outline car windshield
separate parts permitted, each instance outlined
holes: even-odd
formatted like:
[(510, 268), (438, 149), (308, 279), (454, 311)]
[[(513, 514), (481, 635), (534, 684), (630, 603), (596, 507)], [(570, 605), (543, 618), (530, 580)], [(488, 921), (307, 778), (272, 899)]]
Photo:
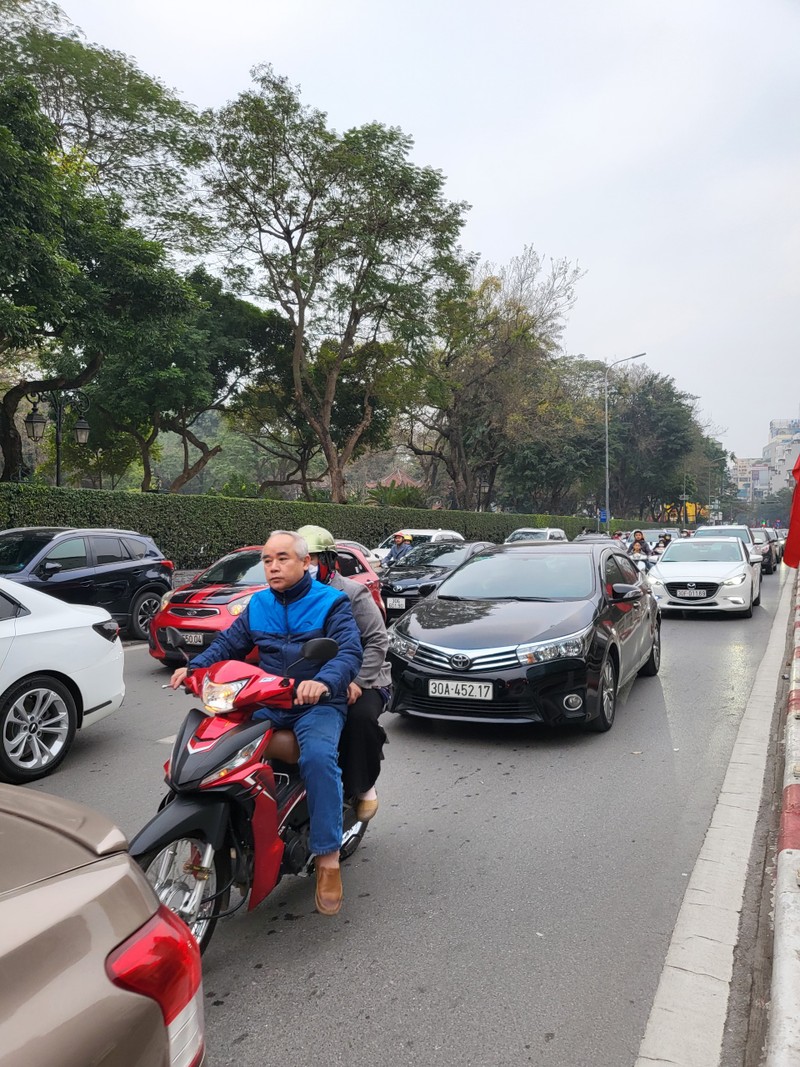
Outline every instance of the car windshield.
[[(411, 545), (413, 546), (430, 542), (432, 538), (432, 534), (414, 534), (412, 536)], [(394, 536), (390, 535), (379, 547), (382, 549), (390, 549), (394, 543)]]
[(536, 555), (507, 554), (476, 555), (443, 582), (439, 589), (439, 597), (483, 600), (505, 599), (534, 600), (581, 600), (590, 596), (594, 585), (592, 559), (589, 553), (559, 553), (536, 550)]
[(8, 532), (0, 535), (0, 574), (9, 574), (18, 572), (24, 569), (30, 562), (52, 539), (52, 533), (27, 531), (23, 533)]
[(233, 553), (219, 560), (197, 578), (193, 584), (202, 586), (211, 585), (230, 585), (243, 586), (262, 585), (267, 584), (264, 569), (260, 556), (260, 550)]
[(697, 563), (706, 562), (725, 563), (742, 562), (741, 550), (734, 542), (727, 542), (697, 541), (693, 540), (674, 541), (666, 548), (660, 558), (659, 563)]
[(535, 541), (546, 540), (547, 534), (545, 530), (520, 530), (512, 533), (507, 539), (507, 543), (513, 543), (519, 541)]
[(712, 527), (705, 529), (698, 529), (694, 535), (695, 538), (712, 537), (738, 537), (743, 543), (748, 544), (751, 540), (748, 530), (744, 528), (733, 528)]
[(429, 544), (414, 548), (395, 563), (395, 569), (407, 567), (432, 566), (451, 569), (462, 563), (467, 556), (467, 548), (438, 544)]

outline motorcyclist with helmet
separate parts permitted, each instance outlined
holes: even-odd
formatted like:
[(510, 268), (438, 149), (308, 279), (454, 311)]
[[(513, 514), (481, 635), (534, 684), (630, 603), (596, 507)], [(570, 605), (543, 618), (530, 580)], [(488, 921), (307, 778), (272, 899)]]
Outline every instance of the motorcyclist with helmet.
[(346, 593), (361, 637), (363, 660), (358, 675), (348, 688), (348, 711), (340, 742), (339, 759), (342, 770), (344, 795), (356, 799), (356, 815), (362, 822), (371, 819), (379, 808), (375, 785), (380, 769), (386, 735), (378, 720), (390, 698), (391, 670), (387, 660), (388, 636), (381, 612), (368, 589), (363, 585), (342, 576), (339, 571), (335, 541), (329, 530), (308, 524), (296, 532), (307, 542), (311, 561), (309, 571), (323, 584)]
[(412, 538), (410, 534), (405, 534), (400, 530), (393, 535), (394, 542), (387, 555), (384, 560), (384, 565), (389, 566), (405, 556), (410, 551), (412, 544)]

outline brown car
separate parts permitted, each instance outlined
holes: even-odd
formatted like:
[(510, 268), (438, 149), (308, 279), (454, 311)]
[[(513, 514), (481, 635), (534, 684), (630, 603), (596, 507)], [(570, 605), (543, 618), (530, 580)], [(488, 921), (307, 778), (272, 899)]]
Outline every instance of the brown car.
[(184, 923), (159, 903), (143, 874), (129, 856), (125, 837), (111, 822), (85, 807), (21, 787), (0, 785), (0, 1067), (87, 1067), (88, 1063), (111, 1067), (200, 1067), (205, 1057), (200, 952)]

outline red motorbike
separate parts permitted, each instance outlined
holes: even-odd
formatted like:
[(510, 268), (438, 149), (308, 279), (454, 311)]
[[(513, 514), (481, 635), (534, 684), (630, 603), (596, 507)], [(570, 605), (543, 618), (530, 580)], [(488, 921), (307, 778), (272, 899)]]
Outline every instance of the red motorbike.
[[(295, 695), (292, 678), (273, 675), (250, 663), (230, 660), (191, 670), (183, 682), (186, 691), (200, 698), (203, 707), (190, 710), (177, 735), (169, 761), (165, 765), (165, 780), (169, 790), (154, 817), (131, 841), (130, 853), (143, 869), (161, 902), (185, 920), (203, 952), (211, 940), (217, 921), (247, 903), (251, 911), (274, 889), (284, 874), (309, 875), (315, 870), (309, 847), (309, 817), (305, 786), (298, 769), (299, 748), (293, 731), (275, 729), (269, 721), (252, 721), (252, 713), (262, 706), (290, 710)], [(341, 859), (351, 856), (360, 843), (368, 825), (358, 820), (352, 804), (344, 802)], [(323, 663), (338, 653), (336, 641), (320, 637), (306, 642), (302, 658)], [(174, 648), (180, 648), (180, 634), (167, 631), (167, 638)], [(236, 889), (242, 898), (231, 908), (231, 891)]]

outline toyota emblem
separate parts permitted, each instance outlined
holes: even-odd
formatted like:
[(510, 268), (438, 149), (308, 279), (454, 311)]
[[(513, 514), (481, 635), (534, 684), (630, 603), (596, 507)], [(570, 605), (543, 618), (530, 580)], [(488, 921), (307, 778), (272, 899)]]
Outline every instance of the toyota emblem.
[(450, 664), (454, 669), (463, 671), (467, 670), (471, 667), (472, 661), (468, 656), (461, 654), (456, 654), (450, 657)]

